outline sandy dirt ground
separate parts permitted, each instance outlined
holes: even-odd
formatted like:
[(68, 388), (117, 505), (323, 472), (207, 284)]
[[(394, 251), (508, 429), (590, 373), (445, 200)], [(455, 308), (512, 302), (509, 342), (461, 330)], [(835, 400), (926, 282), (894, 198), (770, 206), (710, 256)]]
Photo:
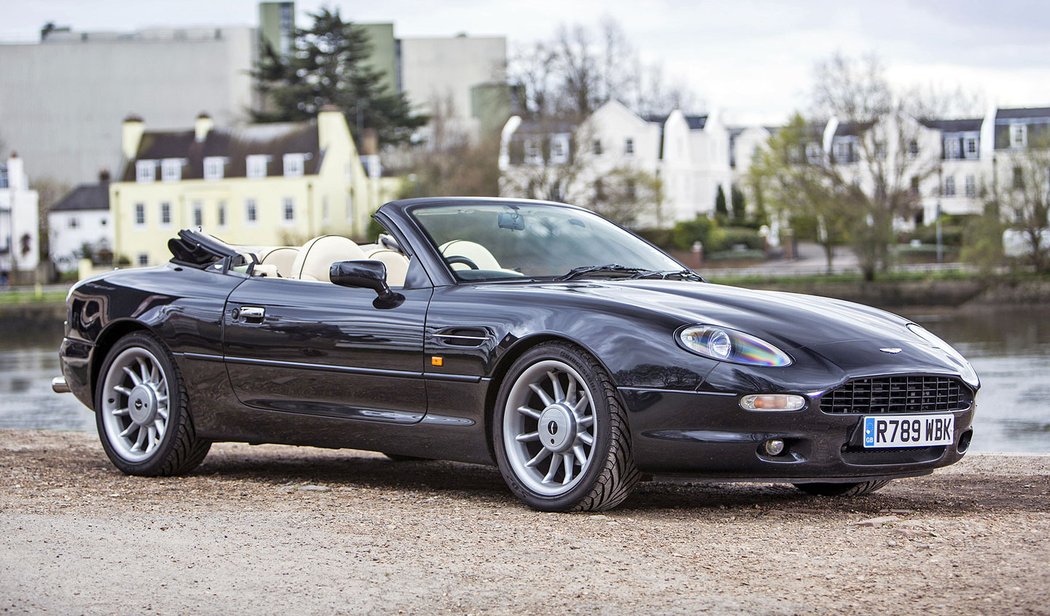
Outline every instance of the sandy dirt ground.
[(624, 505), (606, 514), (552, 514), (529, 511), (511, 497), (495, 468), (439, 462), (392, 462), (377, 454), (274, 446), (217, 445), (198, 471), (184, 478), (147, 479), (124, 476), (112, 468), (92, 434), (0, 431), (0, 611), (7, 613), (473, 613), (930, 613), (1050, 613), (1050, 456), (974, 456), (928, 477), (896, 481), (874, 495), (850, 500), (808, 497), (785, 485), (711, 484), (660, 480), (644, 483)]

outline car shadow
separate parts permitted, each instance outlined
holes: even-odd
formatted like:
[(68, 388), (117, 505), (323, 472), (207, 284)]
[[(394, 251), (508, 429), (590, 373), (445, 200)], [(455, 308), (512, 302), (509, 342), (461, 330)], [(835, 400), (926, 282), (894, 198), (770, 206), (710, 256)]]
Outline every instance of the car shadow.
[[(941, 516), (952, 516), (984, 511), (1050, 511), (1050, 478), (1028, 475), (999, 475), (992, 479), (982, 474), (938, 474), (894, 481), (877, 493), (851, 498), (810, 496), (787, 484), (706, 482), (659, 477), (639, 483), (630, 497), (611, 514), (634, 515), (650, 512), (685, 509), (697, 511), (737, 513), (744, 511), (789, 514), (884, 514), (888, 512), (917, 512)], [(338, 451), (309, 456), (297, 455), (296, 448), (274, 455), (271, 450), (264, 455), (226, 452), (208, 458), (195, 474), (206, 475), (218, 480), (239, 480), (277, 485), (320, 484), (332, 488), (349, 487), (430, 492), (456, 499), (515, 502), (496, 467), (440, 461), (394, 461), (378, 454)]]

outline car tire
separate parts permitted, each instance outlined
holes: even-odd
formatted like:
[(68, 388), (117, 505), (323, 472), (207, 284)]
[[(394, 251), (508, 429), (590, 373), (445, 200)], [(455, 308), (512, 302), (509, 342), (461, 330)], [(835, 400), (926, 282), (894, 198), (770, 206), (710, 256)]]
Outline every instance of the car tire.
[(891, 480), (876, 480), (872, 481), (851, 483), (813, 483), (793, 484), (797, 489), (805, 493), (812, 495), (831, 497), (843, 496), (846, 497), (853, 497), (868, 494), (876, 491), (888, 484)]
[(577, 346), (564, 343), (543, 343), (527, 351), (510, 367), (502, 382), (492, 421), (493, 444), (499, 469), (511, 492), (531, 508), (544, 511), (598, 511), (610, 509), (625, 500), (641, 476), (633, 461), (627, 415), (609, 375), (598, 361)]
[(169, 352), (155, 336), (146, 332), (135, 332), (120, 339), (109, 351), (98, 375), (95, 398), (96, 423), (102, 445), (108, 457), (117, 468), (126, 474), (145, 476), (165, 476), (185, 474), (199, 465), (208, 453), (211, 443), (197, 436), (192, 421), (189, 400), (181, 375)]

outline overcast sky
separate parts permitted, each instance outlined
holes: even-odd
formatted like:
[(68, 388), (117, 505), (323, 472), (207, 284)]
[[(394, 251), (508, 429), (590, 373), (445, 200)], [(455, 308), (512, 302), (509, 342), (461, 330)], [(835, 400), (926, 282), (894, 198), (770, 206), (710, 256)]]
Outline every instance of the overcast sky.
[[(804, 108), (814, 62), (836, 51), (854, 54), (874, 52), (881, 57), (892, 79), (899, 84), (960, 88), (980, 96), (986, 103), (1008, 106), (1050, 106), (1050, 2), (1039, 0), (882, 0), (862, 2), (843, 0), (782, 1), (762, 0), (673, 1), (669, 0), (539, 0), (508, 2), (474, 0), (351, 2), (297, 1), (300, 25), (306, 24), (305, 13), (324, 5), (337, 5), (346, 20), (394, 22), (397, 36), (505, 35), (511, 51), (534, 40), (549, 37), (560, 23), (595, 25), (604, 15), (617, 19), (645, 61), (662, 63), (667, 81), (679, 81), (689, 86), (709, 107), (717, 107), (735, 122), (782, 122), (793, 109)], [(79, 30), (131, 30), (150, 26), (256, 25), (258, 3), (251, 0), (0, 0), (0, 42), (37, 41), (40, 27), (49, 20)]]

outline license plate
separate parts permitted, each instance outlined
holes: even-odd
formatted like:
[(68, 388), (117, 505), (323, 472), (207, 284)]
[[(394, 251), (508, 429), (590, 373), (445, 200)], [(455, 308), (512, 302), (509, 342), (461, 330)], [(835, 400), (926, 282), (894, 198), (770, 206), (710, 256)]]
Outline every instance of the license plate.
[(915, 447), (946, 445), (952, 444), (954, 437), (954, 416), (950, 414), (941, 415), (899, 415), (865, 416), (863, 420), (864, 430), (864, 448)]

